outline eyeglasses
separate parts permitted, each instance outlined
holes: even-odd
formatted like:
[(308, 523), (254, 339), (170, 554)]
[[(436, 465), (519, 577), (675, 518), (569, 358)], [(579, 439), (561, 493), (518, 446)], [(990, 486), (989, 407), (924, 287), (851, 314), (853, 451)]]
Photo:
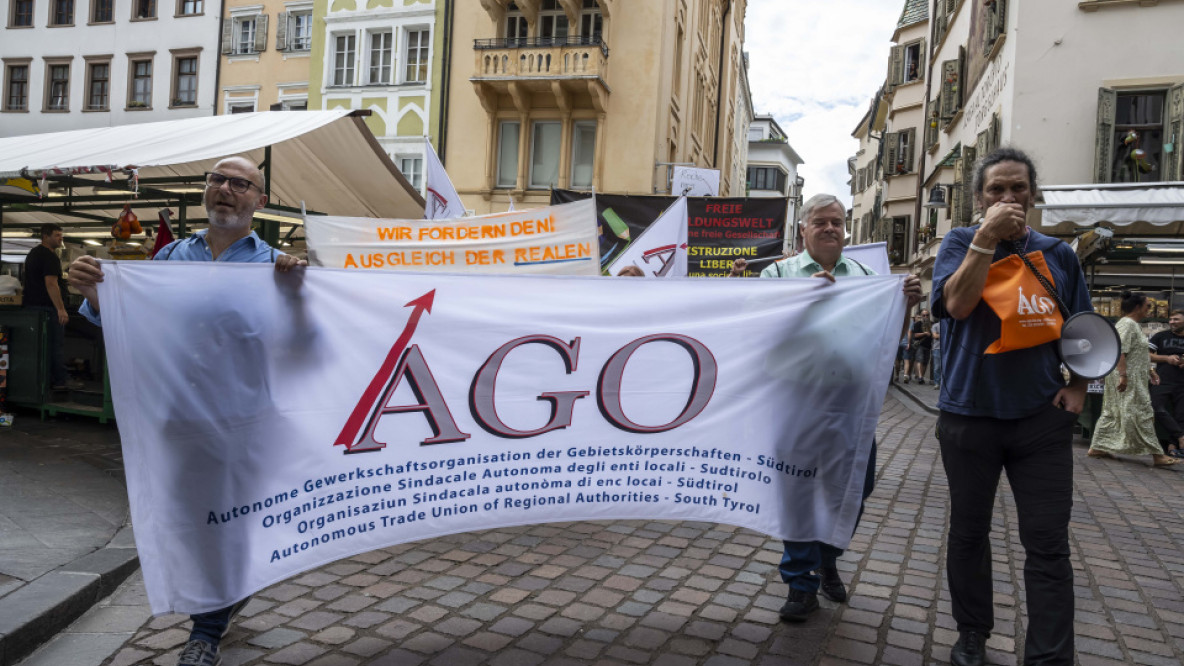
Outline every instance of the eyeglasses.
[(235, 177), (230, 177), (214, 172), (205, 172), (205, 178), (207, 187), (214, 189), (219, 189), (225, 183), (229, 182), (230, 190), (235, 193), (241, 194), (245, 193), (253, 186), (261, 190), (256, 184), (246, 179)]

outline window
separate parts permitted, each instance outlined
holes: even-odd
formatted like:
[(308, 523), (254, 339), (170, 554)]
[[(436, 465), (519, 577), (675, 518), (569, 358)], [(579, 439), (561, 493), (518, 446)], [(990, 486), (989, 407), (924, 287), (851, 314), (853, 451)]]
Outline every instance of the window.
[(428, 70), (429, 31), (425, 30), (419, 31), (408, 31), (407, 36), (405, 58), (406, 63), (404, 81), (409, 83), (414, 82), (426, 82)]
[(960, 46), (958, 59), (943, 61), (941, 69), (942, 75), (939, 102), (940, 118), (946, 126), (962, 107), (963, 103), (963, 96), (965, 92), (958, 83), (965, 69), (965, 48)]
[(105, 111), (109, 109), (110, 64), (106, 62), (95, 62), (88, 65), (87, 100), (86, 109), (93, 111)]
[(516, 122), (501, 122), (499, 128), (496, 187), (501, 188), (511, 188), (516, 187), (519, 161), (520, 124)]
[(12, 0), (12, 14), (10, 20), (10, 27), (31, 27), (33, 23), (34, 0)]
[(915, 127), (895, 132), (885, 132), (882, 146), (882, 167), (886, 176), (899, 175), (913, 172), (914, 165)]
[(1108, 182), (1151, 182), (1163, 180), (1163, 159), (1175, 159), (1171, 153), (1164, 155), (1165, 90), (1116, 93), (1113, 114), (1113, 129), (1110, 137), (1113, 147), (1109, 178)]
[(45, 111), (69, 111), (70, 64), (66, 63), (49, 63), (47, 67), (46, 96)]
[(28, 103), (29, 64), (7, 66), (4, 102), (4, 111), (28, 111)]
[(114, 0), (92, 0), (91, 9), (91, 23), (108, 23), (113, 22), (113, 10)]
[(573, 127), (572, 138), (571, 187), (577, 189), (592, 188), (593, 182), (596, 125), (595, 121), (576, 121)]
[(389, 31), (370, 33), (369, 64), (367, 78), (367, 83), (370, 85), (391, 84), (392, 55), (393, 33)]
[(74, 24), (74, 0), (52, 0), (52, 8), (50, 26), (69, 26)]
[(131, 60), (131, 75), (129, 83), (128, 109), (146, 109), (151, 107), (152, 87), (152, 59), (147, 59)]
[(543, 189), (554, 187), (558, 179), (562, 131), (561, 123), (557, 121), (534, 122), (533, 128), (530, 177), (529, 186), (536, 189)]
[(888, 83), (889, 87), (920, 81), (924, 79), (924, 66), (922, 62), (926, 55), (925, 48), (925, 39), (920, 40), (892, 47), (890, 55)]
[(348, 86), (354, 84), (355, 62), (356, 35), (337, 35), (334, 40), (333, 85), (338, 86)]
[(764, 134), (763, 130), (758, 127), (753, 127), (748, 130), (748, 139), (750, 142), (755, 141), (762, 141), (764, 138)]
[(557, 0), (543, 0), (539, 18), (540, 27), (539, 34), (541, 43), (564, 44), (568, 35), (569, 29), (567, 16)]
[(307, 98), (294, 100), (287, 100), (282, 102), (282, 110), (289, 111), (300, 111), (307, 110)]
[(233, 49), (233, 53), (237, 55), (256, 53), (255, 52), (256, 17), (251, 17), (235, 19), (234, 28)]
[(287, 13), (286, 18), (282, 14), (278, 29), (286, 31), (283, 36), (277, 33), (277, 49), (291, 51), (310, 51), (311, 45), (312, 15), (310, 11), (292, 11)]
[(423, 172), (423, 158), (419, 157), (411, 157), (409, 158), (401, 158), (399, 161), (399, 168), (403, 175), (414, 188), (418, 190), (422, 188)]
[(248, 102), (229, 103), (229, 114), (248, 113), (255, 111), (255, 105), (253, 101)]
[(786, 183), (786, 174), (776, 167), (748, 167), (747, 172), (747, 187), (751, 190), (758, 190), (777, 191), (785, 194), (784, 190)]
[(594, 43), (602, 39), (603, 27), (603, 18), (596, 0), (583, 0), (583, 5), (580, 16), (580, 35), (583, 43)]
[(177, 57), (175, 63), (173, 106), (197, 106), (197, 83), (198, 61), (197, 56)]
[(133, 0), (133, 19), (152, 19), (156, 17), (156, 4), (155, 0)]
[(183, 16), (198, 15), (204, 12), (203, 0), (180, 0), (178, 14)]
[(508, 8), (506, 16), (506, 31), (505, 35), (507, 47), (513, 47), (525, 45), (528, 35), (528, 27), (527, 20), (514, 2), (511, 2)]

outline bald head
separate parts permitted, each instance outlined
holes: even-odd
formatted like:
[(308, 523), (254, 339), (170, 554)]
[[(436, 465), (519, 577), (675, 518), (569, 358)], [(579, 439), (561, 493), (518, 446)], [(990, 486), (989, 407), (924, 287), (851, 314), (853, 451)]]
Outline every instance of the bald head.
[(236, 176), (246, 178), (256, 185), (262, 192), (264, 185), (264, 180), (261, 172), (250, 159), (240, 156), (233, 156), (224, 159), (215, 164), (213, 171), (223, 173), (225, 168), (230, 167), (236, 172)]
[(221, 160), (215, 165), (207, 178), (204, 199), (211, 229), (216, 229), (233, 237), (243, 236), (249, 233), (254, 212), (265, 206), (268, 198), (264, 193), (264, 180), (259, 170), (251, 160), (236, 156)]

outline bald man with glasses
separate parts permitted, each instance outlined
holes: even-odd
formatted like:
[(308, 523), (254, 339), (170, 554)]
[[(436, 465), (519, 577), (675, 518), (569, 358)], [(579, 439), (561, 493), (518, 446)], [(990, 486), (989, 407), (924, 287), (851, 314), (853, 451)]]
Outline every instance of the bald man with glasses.
[[(206, 176), (206, 184), (203, 197), (209, 221), (208, 228), (163, 247), (153, 258), (158, 261), (197, 261), (251, 263), (274, 263), (276, 271), (285, 272), (297, 266), (304, 266), (307, 262), (285, 254), (267, 245), (251, 228), (254, 212), (266, 206), (262, 175), (252, 162), (242, 157), (231, 157), (218, 162)], [(191, 615), (193, 625), (189, 641), (182, 649), (176, 666), (217, 666), (221, 661), (219, 646), (230, 625), (232, 619), (248, 601), (249, 597), (229, 607), (210, 612)], [(96, 285), (104, 278), (99, 262), (95, 257), (83, 256), (74, 261), (69, 268), (69, 283), (87, 297), (79, 311), (92, 322), (101, 326), (100, 307)]]

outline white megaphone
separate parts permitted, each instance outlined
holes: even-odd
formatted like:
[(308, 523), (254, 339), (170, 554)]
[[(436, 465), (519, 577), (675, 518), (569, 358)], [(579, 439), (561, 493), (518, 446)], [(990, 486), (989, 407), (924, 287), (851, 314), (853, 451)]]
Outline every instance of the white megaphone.
[(1058, 354), (1063, 364), (1075, 375), (1090, 380), (1102, 378), (1107, 375), (1117, 366), (1121, 352), (1121, 344), (1119, 336), (1113, 324), (1104, 317), (1094, 312), (1080, 312), (1068, 318), (1063, 325), (1057, 348)]

